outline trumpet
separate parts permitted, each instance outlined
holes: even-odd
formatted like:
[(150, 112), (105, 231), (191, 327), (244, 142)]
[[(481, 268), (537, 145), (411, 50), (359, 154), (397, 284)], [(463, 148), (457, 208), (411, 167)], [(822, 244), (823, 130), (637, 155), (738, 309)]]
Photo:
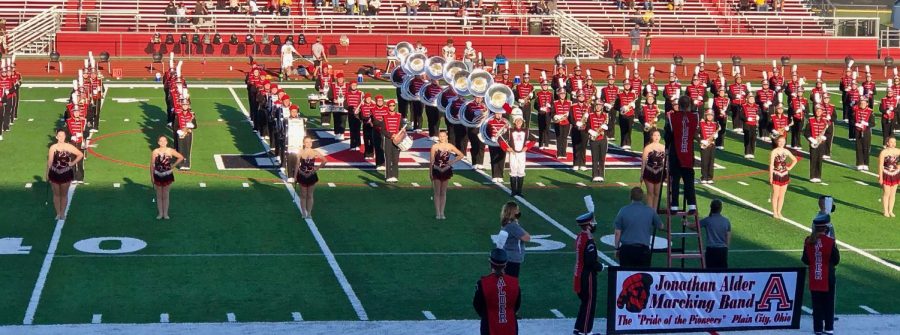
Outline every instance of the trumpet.
[(700, 141), (700, 145), (701, 149), (706, 149), (714, 142), (706, 139), (704, 139)]
[(582, 116), (580, 120), (576, 123), (577, 128), (580, 130), (584, 130), (586, 125), (588, 124), (589, 116), (589, 112), (585, 111)]
[(551, 121), (553, 123), (558, 123), (564, 120), (568, 117), (569, 112), (568, 112), (564, 114), (558, 114), (554, 115)]

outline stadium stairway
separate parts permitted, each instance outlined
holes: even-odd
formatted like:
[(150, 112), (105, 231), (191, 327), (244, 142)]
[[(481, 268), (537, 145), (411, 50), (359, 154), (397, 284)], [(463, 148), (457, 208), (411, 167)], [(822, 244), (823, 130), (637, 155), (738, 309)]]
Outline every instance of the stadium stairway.
[[(33, 17), (42, 11), (50, 8), (55, 5), (61, 8), (69, 2), (78, 2), (78, 0), (19, 0), (17, 1), (5, 0), (0, 2), (0, 19), (6, 19), (6, 29), (9, 30), (21, 23)], [(21, 12), (22, 8), (28, 10), (27, 12)]]

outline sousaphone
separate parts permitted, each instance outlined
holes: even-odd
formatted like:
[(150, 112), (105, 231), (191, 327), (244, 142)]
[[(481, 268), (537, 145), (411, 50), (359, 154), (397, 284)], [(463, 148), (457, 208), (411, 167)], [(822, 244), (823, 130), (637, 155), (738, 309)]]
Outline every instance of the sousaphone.
[(458, 96), (452, 87), (447, 86), (437, 95), (436, 99), (436, 106), (440, 112), (445, 112), (450, 102), (450, 99)]
[(452, 60), (443, 65), (443, 78), (447, 83), (451, 83), (455, 80), (455, 75), (460, 71), (469, 71), (468, 66), (463, 61)]
[(488, 89), (484, 97), (488, 109), (493, 112), (498, 113), (505, 113), (504, 106), (506, 104), (513, 106), (515, 98), (512, 89), (507, 86), (507, 85), (499, 83), (493, 83)]
[(425, 66), (425, 71), (428, 76), (430, 80), (439, 80), (444, 78), (444, 65), (446, 62), (444, 58), (439, 56), (434, 56), (427, 59)]
[(470, 95), (468, 78), (470, 74), (468, 70), (458, 70), (450, 81), (448, 82), (456, 93), (461, 96)]
[(483, 70), (478, 69), (471, 72), (468, 77), (468, 86), (470, 94), (474, 96), (484, 97), (487, 93), (488, 89), (494, 84), (493, 77), (490, 73)]

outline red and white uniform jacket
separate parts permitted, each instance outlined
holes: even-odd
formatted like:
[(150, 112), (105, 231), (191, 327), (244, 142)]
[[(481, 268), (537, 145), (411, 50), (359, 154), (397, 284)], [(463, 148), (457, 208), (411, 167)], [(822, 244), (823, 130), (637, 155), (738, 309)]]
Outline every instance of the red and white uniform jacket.
[(833, 104), (827, 103), (829, 104), (823, 104), (823, 111), (824, 111), (823, 115), (826, 120), (830, 123), (833, 123), (835, 112), (835, 107)]
[(367, 120), (372, 116), (376, 106), (374, 103), (368, 103), (364, 102), (360, 105), (359, 110), (359, 117), (362, 119)]
[(562, 120), (557, 123), (561, 126), (565, 126), (569, 125), (569, 115), (571, 111), (571, 102), (567, 100), (558, 100), (554, 102), (553, 114), (554, 112), (554, 117), (560, 115), (564, 116)]
[(664, 86), (664, 97), (668, 100), (672, 100), (676, 98), (676, 97), (680, 95), (681, 84), (677, 82), (670, 82)]
[(515, 152), (525, 152), (531, 149), (536, 143), (528, 139), (529, 134), (527, 129), (521, 128), (523, 129), (511, 129), (509, 132), (508, 141), (501, 141), (499, 142), (501, 150), (507, 151), (511, 150)]
[(744, 120), (746, 125), (751, 126), (758, 126), (759, 118), (759, 106), (755, 104), (744, 103), (742, 108), (744, 115)]
[(619, 95), (619, 90), (617, 86), (611, 85), (606, 85), (601, 91), (601, 97), (604, 104), (614, 105)]
[(782, 92), (784, 89), (784, 77), (783, 77), (779, 75), (774, 75), (769, 78), (770, 89), (771, 88), (777, 92)]
[(383, 122), (383, 126), (380, 130), (383, 136), (389, 139), (400, 131), (402, 120), (402, 115), (398, 112), (393, 113), (387, 113), (381, 117), (381, 121)]
[(876, 93), (876, 83), (873, 81), (867, 81), (862, 83), (861, 87), (863, 87), (864, 91), (863, 93), (868, 97), (873, 97)]
[(630, 79), (629, 78), (628, 84), (629, 82), (632, 92), (640, 92), (641, 90), (643, 81), (639, 78), (634, 77)]
[(710, 76), (708, 72), (705, 71), (705, 69), (700, 69), (699, 73), (697, 74), (700, 84), (698, 85), (704, 88), (704, 90), (705, 90), (710, 80)]
[(345, 98), (345, 105), (351, 108), (351, 110), (355, 110), (362, 102), (364, 93), (358, 89), (356, 90), (350, 89), (348, 83), (347, 92)]
[(818, 140), (819, 139), (825, 137), (825, 131), (828, 125), (828, 121), (822, 117), (818, 118), (814, 117), (809, 120), (808, 128), (809, 130), (808, 136)]
[(527, 82), (523, 82), (516, 86), (514, 91), (516, 100), (528, 100), (532, 99), (532, 92), (534, 91), (534, 87), (531, 83)]
[(856, 124), (855, 125), (858, 131), (863, 132), (868, 130), (871, 126), (873, 113), (872, 109), (868, 107), (864, 109), (857, 106), (858, 107), (854, 107), (854, 116), (856, 120)]
[(747, 90), (746, 85), (742, 83), (740, 84), (735, 83), (730, 86), (728, 91), (730, 96), (732, 105), (743, 105), (746, 97), (748, 93)]
[[(645, 85), (641, 91), (641, 96), (645, 98), (647, 93), (651, 93), (651, 95), (655, 97), (654, 98), (658, 96), (658, 86), (654, 83), (647, 83), (649, 84)], [(649, 90), (648, 88), (649, 85)]]
[(810, 244), (804, 244), (804, 250), (802, 258), (803, 263), (808, 264), (809, 290), (816, 292), (828, 292), (835, 280), (835, 274), (834, 267), (839, 264), (840, 260), (839, 252), (834, 239), (826, 235), (817, 235), (814, 243)]
[(600, 113), (592, 112), (588, 118), (588, 123), (589, 131), (593, 131), (599, 134), (598, 135), (595, 140), (601, 140), (605, 139), (605, 129), (603, 129), (604, 126), (608, 126), (608, 113)]
[(801, 97), (797, 97), (791, 100), (791, 105), (792, 117), (796, 120), (801, 120), (805, 119), (805, 116), (808, 110), (808, 102), (806, 98)]
[(642, 123), (649, 124), (653, 127), (655, 127), (657, 121), (657, 117), (659, 113), (659, 110), (656, 104), (644, 104), (642, 107), (643, 118)]
[(774, 102), (775, 92), (770, 89), (759, 89), (756, 94), (756, 101), (759, 106), (764, 109), (768, 109)]
[(540, 113), (545, 113), (550, 112), (551, 107), (552, 108), (554, 96), (553, 92), (550, 90), (541, 90), (536, 92), (535, 107)]
[(788, 116), (784, 114), (773, 114), (771, 117), (772, 123), (772, 127), (773, 131), (777, 131), (781, 136), (779, 137), (785, 137), (791, 122)]
[[(346, 97), (348, 90), (347, 82), (342, 84), (336, 83), (331, 84), (331, 89), (329, 92), (329, 98), (331, 102), (338, 106), (346, 106)], [(343, 97), (343, 101), (340, 101), (341, 97)]]
[[(585, 113), (589, 113), (589, 105), (580, 103), (574, 103), (571, 108), (572, 113), (570, 113), (570, 122), (576, 125), (580, 124), (582, 119), (585, 115)], [(586, 125), (582, 124), (577, 128), (581, 129), (585, 129)]]
[(852, 90), (851, 85), (853, 81), (853, 80), (852, 76), (845, 75), (841, 77), (839, 88), (841, 92), (848, 92)]
[[(382, 121), (385, 116), (389, 114), (389, 108), (385, 105), (379, 107), (377, 104), (373, 104), (371, 115), (373, 120)], [(379, 122), (374, 124), (378, 132), (384, 126)]]
[(715, 118), (725, 120), (727, 119), (727, 112), (730, 104), (730, 100), (727, 96), (721, 97), (723, 96), (718, 96), (714, 98), (713, 109), (717, 117)]
[[(177, 130), (184, 130), (189, 128), (193, 128), (196, 124), (194, 121), (195, 115), (189, 110), (185, 110), (183, 109), (176, 114)], [(192, 127), (189, 127), (188, 123), (190, 122)]]
[(695, 106), (702, 106), (704, 102), (705, 96), (706, 91), (704, 86), (697, 84), (699, 85), (688, 85), (686, 92), (693, 102)]
[(718, 123), (715, 121), (708, 121), (704, 120), (700, 122), (700, 131), (699, 135), (701, 140), (706, 140), (710, 142), (713, 142), (717, 133), (718, 129)]
[(895, 115), (895, 110), (898, 101), (896, 96), (886, 96), (882, 98), (880, 107), (883, 114), (883, 118), (887, 120), (893, 120)]
[(503, 128), (508, 126), (508, 123), (503, 119), (497, 119), (493, 117), (487, 121), (487, 127), (488, 135), (493, 138), (493, 137), (497, 136), (499, 131)]
[(673, 111), (667, 112), (666, 143), (671, 143), (670, 152), (674, 152), (677, 157), (679, 166), (683, 168), (692, 168), (694, 158), (693, 145), (699, 126), (699, 118), (697, 114), (689, 111)]
[(83, 135), (86, 125), (86, 119), (83, 117), (74, 118), (76, 117), (70, 117), (66, 122), (68, 134), (72, 142), (76, 147), (80, 147), (84, 139)]
[(635, 110), (634, 104), (637, 97), (633, 90), (629, 92), (623, 92), (618, 95), (618, 101), (617, 103), (622, 116), (630, 118), (633, 118)]
[[(576, 262), (574, 270), (573, 286), (575, 293), (581, 294), (582, 285), (582, 281), (590, 281), (592, 276), (596, 276), (601, 267), (599, 264), (596, 248), (592, 235), (586, 231), (582, 231), (576, 238)], [(592, 285), (587, 285), (590, 290)], [(587, 292), (593, 294), (597, 292)]]

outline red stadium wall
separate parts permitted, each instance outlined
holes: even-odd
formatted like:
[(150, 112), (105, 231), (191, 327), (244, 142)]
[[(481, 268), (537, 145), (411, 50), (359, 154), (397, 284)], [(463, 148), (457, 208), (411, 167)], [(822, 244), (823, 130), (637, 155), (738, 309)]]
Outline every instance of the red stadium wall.
[[(651, 56), (664, 58), (677, 54), (688, 56), (702, 53), (710, 57), (723, 58), (739, 55), (746, 59), (769, 59), (786, 55), (799, 59), (843, 59), (847, 54), (859, 59), (878, 59), (876, 38), (844, 38), (826, 37), (792, 38), (692, 37), (660, 36), (653, 39)], [(339, 35), (323, 35), (323, 42), (331, 57), (378, 58), (386, 56), (385, 45), (405, 41), (422, 41), (433, 54), (442, 47), (448, 38), (453, 38), (457, 47), (457, 54), (461, 53), (465, 41), (472, 41), (475, 47), (489, 59), (500, 52), (512, 59), (549, 59), (558, 53), (560, 42), (558, 37), (548, 36), (522, 36), (506, 35), (502, 36), (392, 35), (349, 35), (350, 47), (339, 46)], [(158, 51), (164, 54), (173, 51), (182, 56), (193, 55), (198, 56), (227, 57), (244, 56), (253, 52), (245, 44), (231, 45), (227, 43), (230, 35), (222, 36), (224, 44), (218, 45), (192, 45), (191, 51), (179, 44), (150, 44), (150, 34), (124, 33), (60, 32), (57, 36), (57, 50), (64, 56), (83, 55), (90, 51), (97, 53), (107, 50), (114, 57), (137, 57), (146, 56)], [(609, 58), (617, 49), (627, 56), (631, 46), (627, 37), (614, 37), (609, 39), (611, 44)], [(264, 56), (277, 56), (278, 47), (257, 45), (256, 54)], [(308, 45), (296, 47), (302, 54), (309, 54), (309, 47), (314, 41), (315, 35), (307, 35)], [(243, 41), (245, 36), (238, 36), (239, 41)], [(176, 42), (181, 35), (174, 35)], [(261, 40), (261, 36), (256, 36), (257, 41)], [(190, 40), (194, 35), (188, 34)]]
[[(340, 35), (321, 35), (330, 57), (378, 58), (386, 56), (386, 45), (406, 41), (413, 43), (420, 40), (434, 55), (444, 46), (448, 38), (453, 38), (457, 51), (457, 56), (461, 54), (465, 41), (471, 41), (476, 48), (483, 53), (485, 58), (492, 59), (496, 54), (503, 53), (506, 57), (515, 59), (530, 58), (550, 59), (559, 53), (560, 39), (553, 36), (458, 36), (436, 35), (423, 36), (419, 35), (348, 35), (351, 44), (347, 47), (339, 46)], [(151, 34), (111, 33), (59, 32), (57, 36), (57, 51), (64, 56), (83, 55), (90, 51), (97, 53), (107, 50), (113, 57), (134, 56), (147, 56), (158, 51), (166, 54), (171, 51), (186, 56), (189, 52), (193, 55), (216, 57), (243, 56), (252, 53), (252, 49), (243, 43), (232, 45), (227, 43), (231, 34), (221, 36), (224, 42), (220, 45), (192, 45), (190, 51), (178, 44), (150, 44)], [(265, 46), (257, 44), (256, 53), (263, 56), (278, 56), (278, 46), (269, 45)], [(301, 54), (311, 54), (309, 47), (315, 42), (315, 35), (306, 35), (307, 45), (295, 46)], [(177, 43), (181, 34), (172, 34)], [(245, 36), (238, 35), (238, 41), (244, 41)], [(261, 35), (256, 35), (256, 40), (261, 42)], [(193, 34), (188, 34), (189, 40), (193, 38)]]
[[(714, 58), (729, 58), (733, 55), (738, 55), (745, 59), (770, 59), (786, 55), (798, 59), (842, 59), (848, 55), (853, 55), (857, 59), (878, 59), (877, 38), (847, 38), (825, 37), (794, 38), (714, 37), (687, 37), (661, 36), (652, 38), (651, 49), (651, 57), (666, 57), (678, 54), (686, 57), (701, 54)], [(610, 57), (616, 50), (620, 50), (626, 58), (630, 50), (630, 40), (626, 37), (610, 38)]]

